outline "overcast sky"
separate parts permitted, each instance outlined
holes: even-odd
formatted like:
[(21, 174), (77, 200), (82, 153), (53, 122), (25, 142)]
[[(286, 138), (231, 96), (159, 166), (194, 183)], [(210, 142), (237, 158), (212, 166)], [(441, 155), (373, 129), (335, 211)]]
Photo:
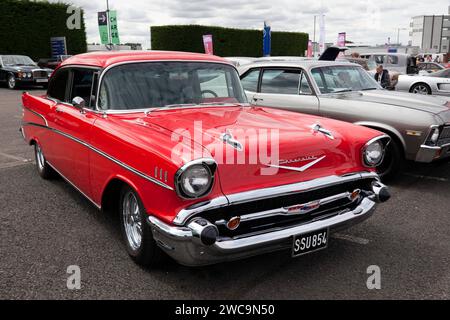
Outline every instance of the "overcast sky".
[[(450, 0), (429, 0), (421, 1), (399, 0), (256, 0), (109, 0), (110, 8), (118, 11), (118, 26), (121, 43), (132, 42), (142, 43), (145, 49), (150, 47), (150, 26), (172, 24), (195, 24), (257, 29), (262, 29), (264, 19), (269, 21), (273, 31), (299, 31), (309, 33), (313, 39), (313, 23), (314, 15), (324, 12), (326, 24), (326, 41), (336, 43), (338, 32), (347, 32), (347, 39), (356, 42), (370, 44), (383, 44), (387, 42), (387, 38), (391, 36), (391, 42), (396, 42), (397, 36), (397, 28), (408, 28), (400, 31), (400, 42), (407, 44), (409, 37), (409, 25), (411, 17), (419, 15), (447, 14)], [(88, 42), (100, 42), (98, 31), (97, 20), (97, 12), (106, 10), (106, 0), (68, 0), (64, 1), (84, 8)], [(318, 23), (317, 25), (316, 40), (318, 40)], [(51, 3), (59, 0), (50, 0)]]

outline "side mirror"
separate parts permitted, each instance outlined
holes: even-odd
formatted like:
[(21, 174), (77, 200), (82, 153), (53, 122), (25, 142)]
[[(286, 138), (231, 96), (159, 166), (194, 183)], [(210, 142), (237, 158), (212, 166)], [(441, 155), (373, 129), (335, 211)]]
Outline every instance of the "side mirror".
[(72, 99), (72, 105), (76, 108), (82, 110), (84, 107), (85, 109), (86, 104), (84, 99), (78, 96), (77, 96)]

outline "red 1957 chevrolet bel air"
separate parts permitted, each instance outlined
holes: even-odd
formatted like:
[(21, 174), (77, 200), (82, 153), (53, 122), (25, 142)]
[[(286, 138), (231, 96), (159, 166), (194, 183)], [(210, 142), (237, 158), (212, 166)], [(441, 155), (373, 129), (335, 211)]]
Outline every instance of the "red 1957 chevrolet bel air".
[(334, 120), (248, 104), (235, 67), (217, 56), (189, 53), (152, 51), (148, 52), (114, 52), (81, 54), (65, 60), (52, 75), (47, 94), (39, 97), (23, 93), (24, 114), (21, 131), (27, 143), (34, 146), (38, 173), (46, 180), (58, 173), (101, 210), (118, 210), (121, 217), (121, 227), (128, 252), (137, 263), (151, 265), (159, 261), (165, 252), (181, 264), (196, 266), (243, 258), (261, 253), (290, 248), (292, 255), (296, 256), (327, 247), (330, 232), (362, 221), (372, 214), (378, 202), (386, 201), (390, 196), (388, 190), (379, 180), (373, 168), (382, 160), (389, 137), (377, 131)]

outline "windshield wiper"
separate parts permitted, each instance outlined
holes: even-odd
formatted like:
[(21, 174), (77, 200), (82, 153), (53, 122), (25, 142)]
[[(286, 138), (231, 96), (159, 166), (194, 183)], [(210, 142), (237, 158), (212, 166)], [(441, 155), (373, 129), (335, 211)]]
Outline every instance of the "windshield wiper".
[(144, 111), (145, 115), (147, 115), (152, 112), (155, 111), (164, 110), (177, 107), (190, 107), (199, 106), (199, 104), (191, 103), (187, 104), (171, 104), (160, 107), (149, 108)]
[(354, 91), (350, 88), (346, 88), (338, 90), (331, 92), (332, 93), (340, 93), (346, 92), (350, 92)]
[(375, 90), (379, 89), (375, 87), (369, 87), (371, 88), (366, 88), (359, 90), (361, 91), (371, 90)]

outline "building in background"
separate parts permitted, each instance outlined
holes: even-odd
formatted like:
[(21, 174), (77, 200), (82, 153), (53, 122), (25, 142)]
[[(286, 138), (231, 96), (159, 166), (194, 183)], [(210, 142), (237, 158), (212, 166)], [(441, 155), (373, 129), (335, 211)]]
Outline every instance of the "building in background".
[(446, 53), (450, 52), (450, 6), (449, 8), (449, 15), (419, 16), (413, 17), (410, 25), (412, 29), (410, 33), (411, 39), (411, 45), (419, 47), (422, 52), (433, 53)]

